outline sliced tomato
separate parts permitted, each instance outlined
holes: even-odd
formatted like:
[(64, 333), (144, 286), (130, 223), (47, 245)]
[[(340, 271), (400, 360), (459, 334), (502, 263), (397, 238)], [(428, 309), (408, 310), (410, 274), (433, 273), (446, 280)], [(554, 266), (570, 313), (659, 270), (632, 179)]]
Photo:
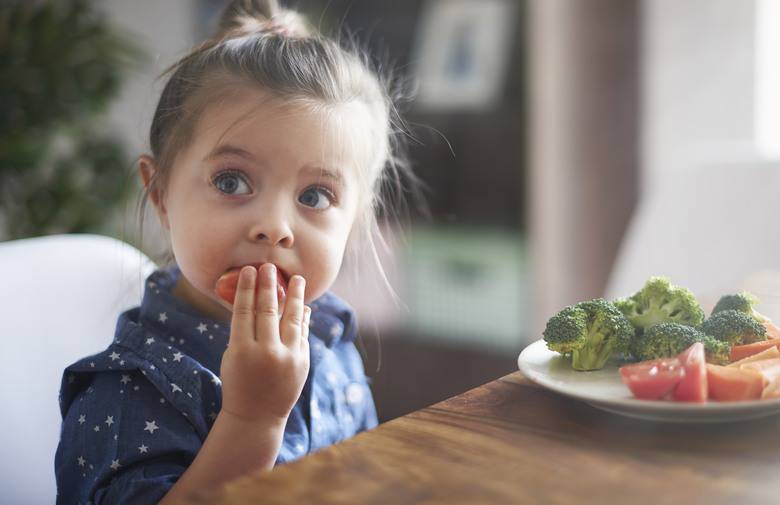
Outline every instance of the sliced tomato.
[(710, 399), (721, 401), (739, 401), (760, 399), (764, 387), (764, 378), (758, 371), (729, 366), (724, 366), (707, 364), (708, 390), (708, 395)]
[(685, 375), (680, 381), (675, 388), (672, 397), (673, 401), (702, 403), (706, 402), (708, 395), (707, 373), (704, 348), (703, 343), (697, 342), (677, 356), (685, 371)]
[[(234, 303), (236, 294), (240, 268), (235, 268), (228, 271), (219, 278), (215, 287), (216, 294), (221, 298), (232, 305)], [(279, 304), (281, 309), (286, 293), (286, 281), (277, 267), (277, 297)]]
[(730, 356), (731, 361), (737, 361), (754, 355), (771, 348), (776, 348), (780, 349), (780, 339), (772, 339), (743, 345), (735, 345), (731, 347)]
[(672, 392), (685, 375), (685, 369), (677, 357), (645, 361), (624, 366), (620, 368), (621, 378), (636, 398), (652, 400), (660, 399)]

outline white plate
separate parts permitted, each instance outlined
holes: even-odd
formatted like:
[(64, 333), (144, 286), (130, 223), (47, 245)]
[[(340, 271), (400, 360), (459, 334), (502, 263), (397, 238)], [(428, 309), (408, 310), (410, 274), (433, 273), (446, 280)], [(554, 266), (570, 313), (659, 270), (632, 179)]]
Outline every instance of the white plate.
[(684, 423), (706, 423), (725, 422), (757, 418), (780, 413), (780, 399), (737, 402), (710, 402), (703, 404), (696, 404), (665, 401), (652, 401), (636, 399), (622, 382), (618, 370), (621, 362), (609, 361), (602, 370), (582, 372), (574, 370), (571, 366), (570, 360), (555, 352), (549, 350), (543, 340), (538, 340), (524, 349), (518, 357), (518, 365), (521, 372), (531, 380), (546, 388), (583, 401), (599, 409), (626, 416), (657, 421)]

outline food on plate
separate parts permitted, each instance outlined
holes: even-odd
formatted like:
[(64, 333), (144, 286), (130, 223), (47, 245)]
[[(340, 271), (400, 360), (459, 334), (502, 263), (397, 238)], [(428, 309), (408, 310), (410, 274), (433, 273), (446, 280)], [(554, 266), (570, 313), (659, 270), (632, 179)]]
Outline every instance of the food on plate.
[(777, 381), (778, 377), (780, 377), (780, 358), (773, 358), (771, 359), (765, 359), (753, 361), (739, 366), (739, 370), (749, 370), (758, 372), (764, 379), (764, 386)]
[(656, 400), (663, 398), (673, 391), (685, 375), (685, 371), (679, 359), (675, 358), (656, 359), (622, 366), (619, 371), (622, 379), (637, 399)]
[[(216, 294), (221, 298), (232, 305), (234, 302), (237, 289), (239, 275), (241, 267), (230, 269), (219, 278), (215, 287)], [(284, 277), (277, 267), (277, 297), (280, 307), (284, 299), (287, 285)]]
[(610, 357), (628, 361), (619, 369), (620, 377), (636, 398), (701, 403), (708, 401), (740, 401), (773, 398), (780, 398), (780, 329), (755, 309), (759, 299), (746, 291), (722, 296), (707, 319), (693, 294), (686, 288), (674, 285), (666, 277), (651, 277), (639, 291), (630, 296), (613, 301), (598, 299), (578, 303), (565, 308), (550, 318), (544, 331), (544, 339), (548, 348), (570, 358), (572, 367), (580, 372), (602, 369)]
[(696, 342), (681, 353), (677, 358), (682, 365), (685, 373), (683, 377), (672, 392), (672, 400), (684, 402), (705, 403), (708, 397), (708, 391), (707, 372), (705, 358), (705, 345), (701, 342)]
[(760, 399), (764, 388), (764, 380), (760, 373), (753, 370), (743, 370), (737, 367), (726, 366), (707, 364), (708, 398), (719, 401), (736, 401), (755, 400)]
[(695, 328), (677, 323), (660, 323), (650, 327), (641, 335), (636, 335), (631, 344), (631, 354), (636, 358), (642, 360), (649, 360), (677, 356), (697, 342), (702, 342), (707, 363), (726, 364), (730, 362), (730, 348), (729, 344), (719, 341)]
[(726, 310), (736, 310), (747, 314), (753, 317), (763, 323), (768, 318), (755, 311), (755, 306), (759, 301), (757, 297), (747, 292), (743, 291), (738, 293), (723, 295), (716, 304), (712, 310), (712, 314)]
[(766, 334), (767, 338), (780, 338), (780, 329), (766, 316), (757, 311), (755, 307), (759, 302), (758, 298), (750, 293), (744, 291), (734, 294), (723, 295), (712, 310), (712, 314), (726, 310), (736, 310), (751, 316), (766, 328)]
[(696, 342), (677, 356), (669, 358), (651, 360), (625, 365), (619, 369), (623, 381), (637, 399), (666, 399), (677, 401), (703, 403), (709, 399), (717, 401), (742, 401), (772, 398), (780, 398), (780, 351), (775, 347), (726, 366), (706, 363), (704, 343)]
[(774, 347), (771, 347), (760, 352), (737, 361), (733, 362), (728, 365), (730, 367), (739, 367), (744, 364), (759, 360), (766, 359), (780, 358), (780, 350)]
[(769, 340), (761, 341), (748, 344), (731, 346), (730, 351), (730, 361), (735, 362), (763, 352), (767, 350), (774, 349), (780, 357), (780, 339), (771, 339)]
[(693, 293), (686, 288), (673, 285), (667, 277), (651, 277), (640, 290), (631, 296), (614, 301), (615, 306), (626, 316), (635, 328), (638, 336), (653, 325), (665, 322), (677, 323), (695, 327), (700, 325), (704, 319), (704, 313)]
[(705, 333), (731, 345), (743, 345), (765, 340), (766, 331), (766, 327), (748, 314), (735, 310), (730, 309), (714, 313), (703, 323), (701, 329)]
[(601, 369), (611, 355), (628, 355), (630, 342), (634, 334), (634, 330), (631, 324), (621, 312), (609, 301), (602, 299), (594, 299), (566, 307), (548, 320), (543, 336), (548, 348), (571, 358), (572, 368), (583, 371)]
[(683, 402), (691, 402), (702, 403), (706, 401), (708, 394), (706, 363), (704, 357), (704, 345), (700, 342), (696, 342), (674, 357), (644, 361), (622, 366), (619, 371), (622, 379), (634, 396), (640, 399), (649, 399), (653, 400), (666, 399)]
[(780, 381), (775, 381), (764, 388), (761, 395), (761, 399), (775, 399), (780, 398)]

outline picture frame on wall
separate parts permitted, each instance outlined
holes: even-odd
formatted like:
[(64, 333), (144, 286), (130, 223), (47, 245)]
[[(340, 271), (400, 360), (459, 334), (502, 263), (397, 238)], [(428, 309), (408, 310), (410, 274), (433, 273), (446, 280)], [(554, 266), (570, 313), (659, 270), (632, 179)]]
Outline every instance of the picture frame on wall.
[(517, 3), (511, 0), (428, 0), (424, 5), (417, 33), (413, 57), (414, 76), (418, 87), (416, 103), (417, 108), (432, 111), (479, 111), (493, 108), (500, 100), (512, 46), (514, 28), (517, 22)]

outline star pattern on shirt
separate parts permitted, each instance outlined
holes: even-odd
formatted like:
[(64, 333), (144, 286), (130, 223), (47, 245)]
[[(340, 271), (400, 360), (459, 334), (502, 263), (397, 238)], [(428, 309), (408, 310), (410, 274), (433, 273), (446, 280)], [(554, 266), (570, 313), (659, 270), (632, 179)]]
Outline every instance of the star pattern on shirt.
[[(179, 312), (180, 306), (168, 302), (168, 291), (172, 285), (167, 279), (158, 283), (162, 296), (151, 295), (141, 306), (140, 319), (133, 315), (117, 333), (106, 352), (81, 361), (82, 369), (67, 370), (63, 386), (62, 409), (68, 408), (69, 440), (82, 440), (86, 430), (88, 446), (104, 450), (103, 454), (94, 453), (75, 442), (66, 451), (70, 479), (92, 486), (93, 477), (110, 479), (118, 485), (132, 477), (126, 468), (152, 464), (157, 455), (190, 443), (180, 436), (178, 427), (181, 419), (190, 419), (193, 424), (204, 422), (210, 428), (218, 417), (221, 401), (219, 362), (230, 328), (229, 324), (217, 325), (203, 315)], [(312, 380), (319, 384), (318, 394), (309, 393), (300, 404), (317, 421), (307, 426), (301, 423), (300, 415), (286, 427), (280, 461), (286, 462), (371, 426), (371, 408), (364, 415), (359, 405), (373, 406), (359, 367), (345, 361), (335, 352), (326, 362), (312, 358)], [(312, 348), (325, 355), (332, 351), (319, 336), (321, 331), (324, 337), (344, 333), (344, 317), (329, 311), (317, 324), (313, 321)], [(120, 399), (133, 415), (109, 406)], [(97, 373), (110, 373), (108, 381), (92, 381), (97, 368)], [(156, 445), (153, 454), (146, 441)], [(146, 425), (138, 432), (142, 419)], [(87, 415), (93, 428), (87, 427)], [(117, 375), (121, 386), (116, 389)], [(136, 378), (137, 370), (144, 375)]]
[(146, 426), (143, 431), (149, 431), (150, 434), (154, 434), (154, 431), (160, 429), (157, 425), (155, 420), (151, 421), (152, 422), (147, 421), (145, 422)]

